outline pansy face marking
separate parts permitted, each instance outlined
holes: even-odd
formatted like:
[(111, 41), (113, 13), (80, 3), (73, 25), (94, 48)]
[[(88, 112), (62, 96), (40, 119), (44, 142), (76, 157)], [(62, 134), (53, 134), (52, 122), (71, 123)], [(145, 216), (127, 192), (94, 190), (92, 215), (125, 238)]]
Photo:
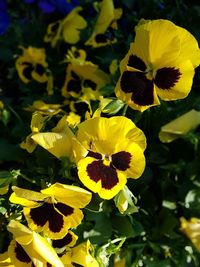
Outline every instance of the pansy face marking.
[[(125, 185), (128, 178), (139, 178), (144, 169), (145, 163), (143, 152), (146, 146), (145, 137), (140, 129), (138, 129), (132, 121), (124, 117), (118, 116), (120, 117), (104, 118), (98, 117), (90, 119), (82, 123), (78, 127), (77, 138), (80, 143), (86, 148), (88, 152), (85, 157), (77, 161), (79, 179), (83, 182), (83, 184), (94, 192), (98, 193), (102, 198), (109, 199), (116, 195)], [(78, 155), (78, 150), (75, 154)]]
[(42, 232), (50, 238), (53, 239), (60, 239), (64, 237), (68, 232), (69, 228), (73, 228), (80, 224), (83, 218), (83, 214), (80, 208), (82, 208), (88, 204), (91, 198), (91, 193), (85, 190), (75, 186), (70, 186), (56, 183), (47, 188), (40, 191), (42, 192), (35, 192), (30, 190), (13, 187), (14, 193), (10, 196), (10, 201), (14, 203), (21, 204), (24, 206), (23, 212), (29, 226), (33, 231)]
[(30, 210), (30, 216), (31, 218), (37, 226), (43, 227), (47, 222), (49, 226), (49, 228), (52, 232), (57, 233), (61, 231), (64, 225), (64, 221), (63, 216), (68, 216), (72, 214), (73, 214), (73, 208), (59, 202), (55, 204), (46, 202), (44, 202), (40, 207), (34, 208)]
[(120, 69), (121, 75), (117, 83), (115, 90), (116, 95), (122, 100), (128, 103), (131, 108), (142, 111), (142, 112), (152, 106), (155, 106), (160, 104), (159, 98), (166, 101), (181, 99), (185, 98), (189, 93), (191, 89), (194, 73), (194, 68), (200, 64), (200, 54), (197, 42), (193, 36), (183, 28), (179, 27), (167, 20), (157, 20), (149, 21), (141, 20), (136, 27), (136, 33), (134, 42), (130, 44), (130, 49), (120, 64)]

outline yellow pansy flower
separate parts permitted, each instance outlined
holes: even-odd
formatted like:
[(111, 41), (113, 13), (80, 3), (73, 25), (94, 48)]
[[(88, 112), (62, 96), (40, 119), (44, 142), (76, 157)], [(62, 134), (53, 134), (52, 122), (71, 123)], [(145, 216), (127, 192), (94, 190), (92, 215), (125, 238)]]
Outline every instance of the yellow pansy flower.
[(86, 28), (87, 24), (86, 20), (78, 13), (83, 9), (80, 7), (76, 7), (69, 13), (68, 13), (66, 17), (62, 20), (57, 21), (49, 25), (47, 29), (47, 33), (44, 38), (45, 43), (46, 42), (50, 42), (52, 47), (55, 47), (57, 43), (59, 40), (63, 40), (67, 43), (72, 44), (76, 44), (80, 39), (80, 30)]
[(185, 98), (190, 92), (192, 85), (194, 73), (194, 68), (198, 66), (200, 62), (200, 52), (197, 41), (188, 31), (167, 20), (160, 19), (160, 20), (147, 21), (142, 20), (136, 28), (136, 34), (134, 42), (131, 43), (129, 51), (120, 64), (120, 69), (121, 75), (117, 83), (115, 90), (116, 96), (128, 104), (131, 108), (142, 111), (142, 112), (152, 106), (155, 106), (160, 104), (159, 98), (166, 101), (181, 99)]
[(38, 133), (43, 127), (46, 119), (48, 118), (39, 114), (41, 113), (35, 112), (32, 116), (30, 128), (31, 128), (32, 133), (28, 135), (24, 141), (20, 144), (20, 147), (27, 150), (27, 152), (32, 153), (35, 149), (37, 145), (32, 138), (33, 135)]
[(40, 267), (46, 267), (46, 263), (50, 264), (56, 267), (64, 267), (64, 265), (53, 248), (51, 246), (44, 237), (41, 236), (37, 233), (31, 230), (17, 221), (11, 220), (7, 227), (9, 231), (13, 234), (13, 239), (10, 244), (8, 249), (8, 253), (12, 263), (16, 267), (33, 267), (31, 266)]
[(86, 45), (90, 45), (94, 47), (98, 47), (107, 45), (108, 44), (115, 43), (116, 39), (114, 35), (114, 30), (117, 29), (117, 21), (122, 15), (122, 10), (121, 8), (115, 9), (114, 7), (113, 0), (103, 0), (100, 4), (100, 13), (99, 15), (92, 34), (86, 43)]
[(159, 133), (159, 139), (163, 142), (167, 142), (167, 143), (171, 142), (180, 137), (185, 135), (186, 134), (190, 131), (194, 129), (199, 125), (200, 125), (200, 112), (193, 109), (194, 110), (191, 110), (179, 117), (173, 120), (165, 125), (161, 127), (161, 129)]
[(72, 97), (81, 99), (83, 101), (97, 100), (100, 96), (100, 94), (99, 89), (106, 85), (110, 81), (110, 77), (96, 65), (91, 62), (87, 61), (72, 61), (68, 66), (66, 70), (66, 77), (65, 82), (62, 88), (62, 95), (67, 98)]
[(181, 229), (180, 229), (191, 241), (196, 248), (199, 253), (200, 251), (200, 219), (196, 218), (192, 218), (189, 220), (187, 220), (183, 217), (180, 218), (181, 225)]
[(80, 146), (73, 147), (75, 154), (75, 159), (77, 163), (79, 178), (85, 186), (105, 199), (110, 199), (116, 195), (125, 185), (127, 181), (127, 178), (132, 178), (136, 179), (140, 177), (144, 170), (145, 164), (145, 160), (143, 152), (146, 147), (146, 139), (142, 131), (136, 127), (134, 123), (128, 118), (121, 116), (109, 118), (96, 117), (83, 122), (78, 125), (77, 138), (79, 142), (88, 152), (85, 157), (79, 152)]
[(27, 221), (30, 228), (38, 232), (42, 232), (50, 238), (55, 239), (60, 239), (64, 237), (68, 232), (69, 228), (73, 228), (79, 225), (83, 218), (83, 214), (80, 208), (84, 208), (91, 200), (91, 193), (79, 187), (57, 183), (55, 183), (48, 188), (44, 189), (39, 192), (35, 192), (30, 190), (13, 187), (13, 192), (10, 198), (11, 203), (20, 204), (24, 206), (23, 211), (25, 217)]
[(16, 68), (20, 77), (23, 82), (27, 83), (34, 79), (39, 82), (46, 82), (47, 80), (46, 70), (48, 66), (47, 62), (46, 61), (45, 49), (41, 48), (30, 47), (26, 48), (22, 47), (23, 54), (17, 58), (16, 63)]

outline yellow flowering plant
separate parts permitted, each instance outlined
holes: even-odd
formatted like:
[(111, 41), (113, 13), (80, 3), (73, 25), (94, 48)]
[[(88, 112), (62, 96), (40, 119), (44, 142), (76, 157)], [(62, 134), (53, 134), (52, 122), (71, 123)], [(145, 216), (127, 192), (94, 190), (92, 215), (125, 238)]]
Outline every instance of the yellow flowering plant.
[(182, 0), (173, 1), (159, 0), (144, 1), (82, 0), (26, 0), (20, 1), (0, 0), (0, 198), (0, 266), (15, 267), (115, 267), (119, 266), (134, 267), (138, 266), (158, 267), (179, 266), (199, 267), (200, 263), (199, 251), (200, 185), (199, 179), (200, 141), (200, 77), (199, 73), (200, 57), (199, 12), (200, 6), (198, 2)]

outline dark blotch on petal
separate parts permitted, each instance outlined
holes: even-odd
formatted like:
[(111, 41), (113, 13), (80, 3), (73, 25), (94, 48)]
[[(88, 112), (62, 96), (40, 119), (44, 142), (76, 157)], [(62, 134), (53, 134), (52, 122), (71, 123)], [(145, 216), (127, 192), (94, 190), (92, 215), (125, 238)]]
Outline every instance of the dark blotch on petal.
[(67, 91), (71, 92), (80, 93), (81, 91), (81, 84), (80, 80), (71, 79), (71, 81), (70, 79), (67, 85)]
[(126, 93), (132, 93), (132, 97), (131, 98), (133, 102), (137, 104), (142, 106), (149, 105), (153, 104), (154, 100), (153, 93), (153, 83), (152, 81), (147, 79), (144, 73), (139, 72), (135, 72), (125, 71), (122, 75), (120, 83), (122, 91)]
[(16, 258), (20, 261), (26, 263), (30, 263), (31, 261), (30, 257), (28, 255), (20, 244), (16, 242), (16, 246), (14, 252), (15, 250)]
[(41, 76), (45, 73), (45, 69), (44, 68), (41, 64), (37, 64), (35, 68), (35, 71)]
[(139, 70), (144, 71), (146, 70), (146, 66), (144, 62), (141, 60), (143, 59), (141, 59), (135, 55), (131, 55), (129, 58), (128, 63), (127, 65), (131, 67), (135, 68)]
[(99, 153), (91, 151), (89, 151), (87, 155), (87, 157), (92, 157), (96, 159), (102, 159), (102, 155)]
[(102, 187), (105, 189), (111, 189), (119, 182), (116, 170), (112, 166), (108, 166), (104, 165), (102, 161), (100, 159), (99, 161), (95, 161), (89, 164), (88, 163), (87, 170), (88, 175), (93, 181), (98, 182), (100, 179), (101, 181)]
[(37, 226), (44, 226), (47, 222), (48, 220), (49, 224), (49, 229), (53, 232), (59, 232), (62, 228), (64, 223), (63, 216), (54, 209), (53, 204), (48, 203), (44, 203), (42, 206), (35, 208), (31, 209), (30, 214), (31, 218)]
[(69, 245), (72, 241), (73, 239), (71, 233), (67, 233), (67, 234), (64, 238), (57, 240), (52, 240), (52, 246), (55, 248), (63, 248), (65, 246)]
[(49, 228), (52, 232), (56, 233), (60, 232), (64, 225), (64, 220), (62, 215), (60, 214), (53, 208), (53, 210), (50, 218), (49, 219)]
[(80, 82), (80, 79), (78, 75), (73, 71), (71, 71), (71, 77), (76, 80), (79, 80)]
[(84, 114), (85, 114), (86, 111), (89, 111), (89, 105), (87, 103), (83, 102), (76, 102), (75, 104), (74, 102), (74, 107), (75, 109), (77, 114), (81, 116)]
[(98, 43), (106, 43), (107, 41), (107, 36), (104, 34), (97, 34), (95, 37), (95, 41)]
[(24, 67), (23, 73), (24, 77), (29, 80), (32, 80), (32, 72), (34, 69), (32, 65), (29, 66), (25, 68)]
[(181, 74), (179, 70), (180, 69), (176, 69), (172, 67), (164, 67), (164, 68), (157, 70), (156, 76), (154, 81), (157, 87), (163, 89), (171, 89), (178, 81), (181, 75)]
[(65, 204), (58, 202), (59, 203), (55, 204), (55, 207), (65, 216), (71, 215), (73, 213), (74, 209), (71, 207)]
[(39, 207), (35, 208), (32, 208), (30, 211), (30, 216), (32, 220), (33, 220), (35, 224), (39, 226), (43, 226), (47, 223), (48, 219), (51, 215), (51, 214), (53, 207), (51, 204), (45, 203)]
[(116, 153), (112, 155), (112, 162), (113, 166), (119, 170), (124, 171), (128, 169), (130, 167), (131, 155), (129, 152), (122, 151), (117, 153)]
[(98, 85), (94, 82), (88, 79), (84, 80), (83, 86), (86, 87), (88, 87), (92, 89), (93, 90), (95, 90), (97, 86)]

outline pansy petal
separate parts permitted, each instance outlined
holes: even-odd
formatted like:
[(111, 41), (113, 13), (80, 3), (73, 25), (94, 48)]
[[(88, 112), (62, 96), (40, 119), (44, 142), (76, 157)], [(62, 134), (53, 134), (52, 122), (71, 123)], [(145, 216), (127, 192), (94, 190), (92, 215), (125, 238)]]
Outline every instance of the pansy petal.
[(84, 189), (77, 186), (68, 185), (57, 183), (56, 183), (52, 185), (48, 188), (40, 191), (44, 194), (50, 195), (54, 195), (56, 199), (57, 199), (64, 203), (69, 205), (74, 208), (84, 208), (90, 201), (92, 196), (91, 193)]
[(70, 136), (67, 135), (63, 133), (58, 133), (48, 132), (46, 133), (39, 133), (32, 136), (32, 138), (34, 141), (45, 149), (47, 150), (56, 157), (58, 158), (63, 157), (68, 157), (70, 158), (72, 154), (71, 149), (71, 141)]
[(73, 248), (72, 249), (72, 255), (71, 259), (72, 263), (73, 263), (77, 264), (81, 266), (94, 267), (99, 267), (99, 265), (97, 261), (96, 261), (94, 257), (92, 257), (91, 252), (93, 251), (93, 247), (89, 240), (85, 242), (78, 245)]
[(191, 241), (196, 248), (199, 253), (200, 251), (200, 220), (197, 218), (192, 218), (189, 220), (187, 220), (183, 217), (180, 218), (181, 225), (181, 229), (180, 229)]
[(195, 129), (200, 123), (200, 112), (193, 109), (194, 110), (192, 110), (173, 120), (165, 125), (161, 127), (161, 129), (159, 133), (159, 137), (162, 142), (171, 142), (179, 137), (184, 135), (188, 133), (191, 130)]
[(41, 193), (26, 189), (24, 189), (14, 186), (12, 186), (12, 190), (14, 191), (11, 195), (9, 200), (13, 203), (17, 204), (21, 204), (21, 205), (29, 207), (37, 206), (40, 204), (37, 202), (45, 200), (45, 197), (47, 197), (42, 194)]
[(167, 101), (185, 98), (189, 93), (191, 89), (194, 75), (194, 69), (192, 63), (188, 60), (180, 63), (176, 62), (169, 64), (165, 67), (157, 70), (157, 75), (156, 73), (155, 81), (156, 91), (159, 97), (164, 100)]
[(73, 232), (69, 230), (67, 234), (61, 239), (56, 240), (52, 240), (52, 244), (53, 248), (55, 248), (57, 252), (60, 248), (61, 249), (67, 246), (68, 247), (73, 247), (75, 244), (78, 238), (78, 236), (73, 233)]
[(74, 44), (78, 42), (80, 38), (80, 32), (79, 30), (83, 29), (87, 26), (87, 22), (86, 21), (83, 17), (78, 14), (82, 9), (81, 7), (76, 7), (69, 13), (63, 21), (62, 23), (63, 37), (66, 42), (72, 44)]
[[(37, 265), (43, 263), (44, 265), (46, 261), (54, 266), (58, 266), (63, 267), (63, 265), (61, 261), (54, 250), (44, 237), (41, 236), (37, 233), (32, 231), (25, 226), (18, 222), (13, 220), (11, 220), (8, 226), (8, 230), (12, 233), (18, 245), (18, 252), (20, 253), (20, 250), (22, 254), (20, 254), (19, 253), (19, 257), (24, 255), (24, 261), (26, 260), (25, 259), (29, 261), (28, 257), (32, 260), (36, 267), (37, 266), (45, 266), (43, 265)], [(21, 249), (20, 247), (19, 245), (21, 245)]]
[(110, 199), (120, 191), (124, 186), (126, 182), (126, 177), (124, 173), (117, 172), (114, 168), (107, 166), (102, 163), (102, 161), (97, 161), (90, 157), (86, 157), (86, 158), (79, 161), (78, 164), (78, 172), (79, 178), (86, 187), (87, 187), (94, 192), (99, 194), (102, 198), (106, 199)]

